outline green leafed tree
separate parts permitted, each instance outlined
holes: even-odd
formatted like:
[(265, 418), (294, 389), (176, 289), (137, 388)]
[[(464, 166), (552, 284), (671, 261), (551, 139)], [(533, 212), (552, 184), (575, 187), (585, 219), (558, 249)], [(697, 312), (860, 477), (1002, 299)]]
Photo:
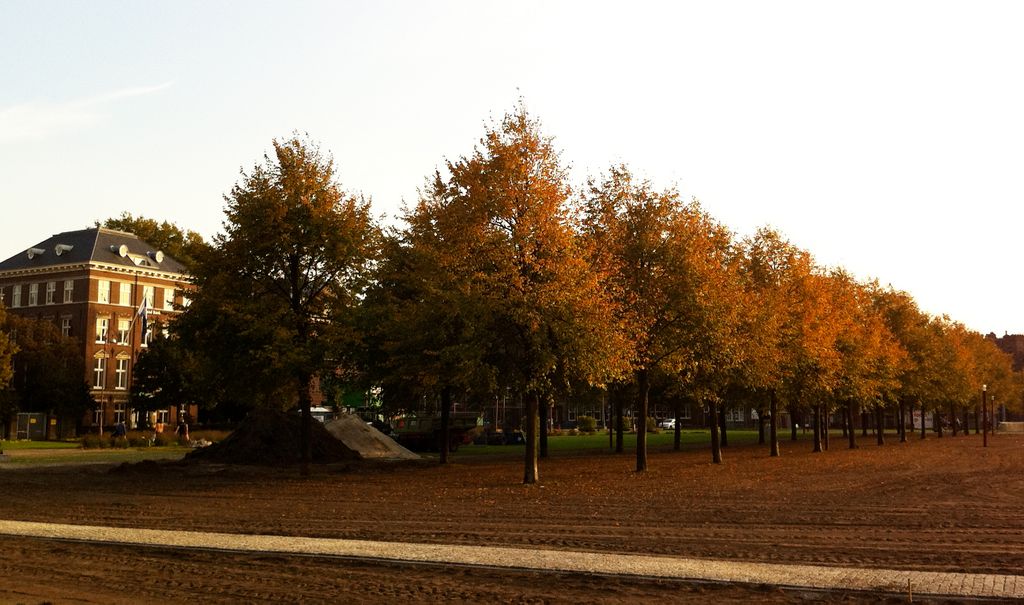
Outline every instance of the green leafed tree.
[(345, 355), (354, 345), (354, 311), (365, 288), (369, 270), (378, 249), (379, 232), (372, 219), (368, 201), (344, 191), (336, 180), (332, 157), (303, 138), (273, 141), (273, 152), (243, 176), (226, 197), (224, 232), (216, 236), (210, 250), (202, 253), (195, 266), (195, 287), (190, 305), (179, 320), (182, 337), (202, 348), (208, 363), (220, 368), (220, 374), (248, 384), (247, 391), (262, 391), (264, 404), (287, 408), (297, 404), (302, 414), (302, 471), (308, 474), (311, 457), (311, 387), (318, 372), (331, 371), (347, 362)]
[(17, 411), (45, 413), (56, 416), (65, 430), (74, 427), (84, 414), (95, 405), (85, 380), (85, 368), (78, 344), (74, 339), (63, 336), (51, 321), (8, 315), (0, 324), (3, 334), (14, 334), (15, 353), (12, 360), (13, 374), (11, 378), (8, 403), (16, 405)]
[[(589, 243), (592, 264), (602, 277), (607, 296), (614, 301), (618, 327), (627, 337), (626, 353), (637, 388), (637, 472), (647, 470), (645, 420), (648, 416), (651, 379), (658, 372), (685, 380), (690, 391), (714, 405), (727, 382), (734, 361), (741, 291), (731, 269), (731, 234), (707, 215), (696, 202), (684, 203), (675, 190), (655, 191), (649, 183), (636, 180), (625, 166), (615, 166), (601, 180), (591, 181), (580, 205), (580, 230)], [(722, 460), (717, 443), (717, 432), (712, 431), (715, 461)]]
[(126, 211), (119, 216), (101, 221), (96, 221), (96, 226), (128, 232), (151, 244), (181, 262), (188, 268), (192, 268), (203, 253), (209, 246), (198, 232), (184, 229), (173, 223), (166, 221), (159, 221), (141, 216), (135, 216)]
[(559, 383), (567, 384), (570, 377), (583, 377), (593, 384), (614, 363), (618, 350), (610, 309), (570, 225), (567, 202), (570, 194), (565, 170), (550, 138), (541, 134), (540, 125), (521, 105), (488, 130), (472, 155), (447, 163), (445, 174), (437, 173), (425, 189), (416, 207), (407, 216), (408, 229), (402, 234), (411, 276), (403, 282), (418, 301), (406, 305), (413, 325), (430, 324), (423, 336), (436, 335), (435, 344), (423, 348), (430, 362), (425, 367), (441, 387), (457, 382), (465, 388), (469, 376), (488, 378), (497, 388), (507, 388), (527, 401), (524, 484), (538, 481), (539, 406)]

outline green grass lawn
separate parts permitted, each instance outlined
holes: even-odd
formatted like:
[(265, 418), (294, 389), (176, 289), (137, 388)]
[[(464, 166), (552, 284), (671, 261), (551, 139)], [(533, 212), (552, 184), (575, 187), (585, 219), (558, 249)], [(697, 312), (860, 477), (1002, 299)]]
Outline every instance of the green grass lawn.
[(42, 448), (38, 447), (8, 447), (12, 442), (3, 441), (2, 447), (8, 459), (0, 464), (20, 467), (46, 465), (119, 464), (123, 462), (138, 462), (144, 460), (168, 460), (181, 458), (192, 449), (176, 445), (172, 446), (141, 448), (131, 448), (81, 449), (79, 442), (13, 442), (20, 445), (24, 443), (64, 443), (63, 447)]
[(0, 450), (6, 451), (17, 450), (58, 449), (71, 449), (80, 448), (81, 444), (80, 440), (68, 441), (56, 441), (0, 440)]
[[(549, 435), (548, 440), (549, 452), (553, 454), (562, 453), (579, 453), (605, 451), (610, 451), (608, 433), (603, 431), (588, 435)], [(465, 445), (460, 447), (457, 455), (523, 455), (525, 446), (521, 445)], [(710, 434), (708, 430), (682, 430), (681, 435), (681, 447), (689, 448), (710, 446)], [(648, 434), (648, 447), (652, 449), (672, 449), (674, 441), (674, 431), (662, 431)], [(758, 438), (757, 431), (747, 430), (729, 430), (728, 434), (729, 444), (734, 445), (756, 443)], [(635, 449), (637, 435), (626, 432), (623, 443), (625, 449)]]

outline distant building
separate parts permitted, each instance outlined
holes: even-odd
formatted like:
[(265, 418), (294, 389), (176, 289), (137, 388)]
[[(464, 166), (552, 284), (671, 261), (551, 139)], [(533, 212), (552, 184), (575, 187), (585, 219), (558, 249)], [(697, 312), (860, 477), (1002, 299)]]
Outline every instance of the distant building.
[(994, 333), (990, 333), (986, 337), (995, 342), (1000, 349), (1012, 356), (1013, 360), (1013, 367), (1014, 371), (1021, 371), (1024, 367), (1024, 335), (1018, 334), (1006, 334), (1002, 337), (997, 337)]
[[(86, 380), (97, 403), (95, 410), (82, 419), (82, 426), (98, 431), (122, 421), (132, 427), (146, 425), (148, 419), (139, 417), (130, 407), (129, 398), (134, 363), (152, 338), (153, 333), (177, 313), (183, 303), (182, 291), (190, 285), (183, 265), (132, 234), (103, 228), (92, 228), (57, 234), (0, 263), (0, 301), (10, 314), (51, 321), (58, 326), (63, 334), (77, 339), (86, 363)], [(177, 420), (179, 409), (159, 411), (155, 420), (172, 426)], [(144, 300), (146, 321), (139, 314)], [(192, 405), (189, 414), (194, 420), (196, 410)], [(148, 331), (142, 332), (144, 322)]]

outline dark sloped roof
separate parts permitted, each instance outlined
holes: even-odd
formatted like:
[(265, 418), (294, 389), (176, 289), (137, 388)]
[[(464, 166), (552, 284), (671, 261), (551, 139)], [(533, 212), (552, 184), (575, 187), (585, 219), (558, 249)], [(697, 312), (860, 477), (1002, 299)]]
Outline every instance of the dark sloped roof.
[[(173, 273), (186, 273), (185, 267), (178, 260), (164, 254), (159, 262), (156, 248), (130, 233), (103, 228), (91, 228), (82, 230), (59, 233), (30, 247), (37, 251), (30, 260), (26, 249), (0, 263), (0, 271), (18, 270), (70, 264), (97, 262), (134, 268), (146, 268)], [(144, 258), (143, 263), (136, 263), (131, 256)], [(125, 246), (126, 256), (121, 255), (121, 246)], [(60, 245), (60, 254), (56, 253)]]

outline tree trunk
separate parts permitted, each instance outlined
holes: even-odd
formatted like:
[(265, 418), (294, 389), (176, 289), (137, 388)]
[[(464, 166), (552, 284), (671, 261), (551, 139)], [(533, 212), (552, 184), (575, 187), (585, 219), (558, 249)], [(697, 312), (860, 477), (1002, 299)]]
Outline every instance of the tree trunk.
[(673, 447), (674, 451), (681, 451), (681, 413), (682, 409), (680, 400), (676, 399), (674, 402), (674, 425), (673, 430), (674, 436)]
[(539, 436), (539, 458), (546, 459), (548, 456), (548, 431), (550, 415), (550, 402), (546, 397), (543, 402), (539, 406), (539, 423), (540, 427)]
[(823, 429), (822, 433), (823, 441), (823, 447), (825, 451), (828, 451), (830, 446), (830, 414), (827, 407), (823, 407), (822, 412), (822, 425)]
[(777, 429), (778, 408), (777, 401), (777, 396), (774, 389), (770, 391), (769, 429), (770, 457), (777, 457), (780, 455)]
[(907, 443), (906, 418), (906, 405), (905, 400), (901, 397), (899, 400), (899, 408), (898, 412), (899, 418), (899, 439), (900, 443)]
[(853, 429), (852, 422), (856, 412), (855, 408), (856, 404), (854, 400), (850, 399), (847, 403), (847, 416), (850, 426), (849, 425), (848, 435), (849, 449), (857, 449), (858, 446), (856, 442), (856, 434)]
[(965, 406), (963, 410), (963, 428), (964, 436), (969, 436), (969, 409)]
[(312, 459), (312, 442), (311, 390), (313, 375), (307, 371), (300, 371), (300, 385), (298, 401), (301, 410), (300, 433), (300, 475), (304, 477), (309, 476)]
[(622, 399), (622, 395), (620, 392), (615, 399), (615, 412), (614, 416), (615, 434), (616, 441), (615, 444), (615, 452), (620, 454), (624, 452), (624, 423)]
[(790, 419), (791, 429), (791, 441), (797, 441), (797, 418), (796, 411), (794, 406), (789, 406)]
[(636, 450), (636, 472), (643, 472), (647, 470), (647, 428), (649, 384), (649, 372), (645, 369), (637, 372), (637, 380), (639, 392), (637, 429)]
[(718, 464), (722, 463), (722, 456), (719, 438), (718, 427), (718, 419), (717, 406), (714, 400), (709, 401), (710, 417), (710, 427), (711, 441), (712, 457), (713, 463)]
[(848, 439), (848, 434), (851, 428), (850, 414), (849, 411), (849, 402), (846, 403), (848, 404), (842, 407), (843, 412), (842, 423), (842, 439)]
[(921, 420), (920, 435), (920, 439), (926, 439), (925, 416), (925, 408), (923, 402), (920, 405), (921, 410), (920, 415)]
[(981, 427), (979, 409), (976, 405), (974, 409), (975, 429), (975, 436), (981, 432)]
[(535, 393), (527, 397), (526, 439), (526, 443), (524, 463), (524, 484), (535, 484), (539, 478), (538, 465), (538, 430), (539, 395)]
[(441, 464), (448, 464), (450, 457), (450, 441), (451, 439), (450, 430), (451, 394), (451, 386), (444, 386), (441, 392), (441, 428), (439, 448), (440, 454), (439, 460)]
[(876, 406), (875, 410), (876, 418), (876, 424), (877, 434), (876, 441), (878, 446), (884, 445), (884, 409), (880, 406)]
[(820, 404), (816, 404), (812, 407), (813, 429), (813, 452), (818, 453), (822, 452), (821, 427), (821, 408)]
[(955, 437), (958, 435), (957, 418), (955, 407), (955, 405), (952, 401), (950, 404), (950, 413), (952, 436)]
[(728, 447), (728, 435), (726, 419), (726, 412), (724, 404), (719, 411), (720, 444), (722, 448)]
[(868, 410), (862, 410), (860, 416), (862, 437), (867, 437), (868, 433), (868, 427), (869, 423), (868, 420)]
[(758, 441), (759, 445), (763, 445), (766, 441), (765, 436), (765, 422), (764, 424), (765, 411), (763, 407), (758, 410)]
[(936, 429), (938, 438), (943, 438), (943, 429), (939, 412), (937, 407), (933, 414), (933, 425)]

